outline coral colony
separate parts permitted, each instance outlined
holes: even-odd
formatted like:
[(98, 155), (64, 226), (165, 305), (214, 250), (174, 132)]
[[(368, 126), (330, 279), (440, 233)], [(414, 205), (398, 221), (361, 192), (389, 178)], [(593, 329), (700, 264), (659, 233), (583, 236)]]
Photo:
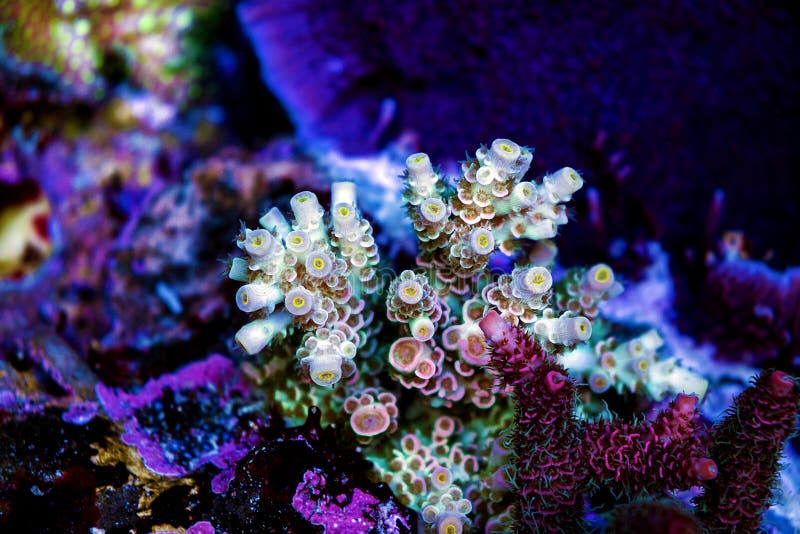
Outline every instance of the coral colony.
[[(800, 270), (759, 261), (744, 233), (721, 227), (722, 185), (729, 185), (743, 221), (757, 221), (784, 263), (794, 261), (784, 217), (763, 218), (764, 197), (776, 214), (791, 212), (793, 177), (797, 60), (783, 6), (656, 4), (581, 8), (566, 16), (558, 3), (445, 1), (434, 18), (428, 2), (357, 2), (177, 0), (0, 0), (0, 452), (0, 532), (205, 534), (275, 532), (345, 534), (576, 533), (800, 533), (800, 469), (796, 431), (800, 400)], [(497, 135), (537, 143), (544, 157), (510, 139), (497, 138), (457, 161), (459, 151)], [(528, 50), (533, 83), (519, 84), (518, 50)], [(705, 230), (684, 213), (697, 212), (707, 193), (713, 195)], [(779, 185), (752, 188), (753, 168)], [(261, 125), (284, 113), (287, 127)]]
[[(313, 192), (303, 191), (291, 197), (292, 220), (273, 207), (259, 219), (260, 229), (242, 228), (235, 242), (244, 255), (232, 258), (227, 276), (242, 283), (235, 304), (252, 319), (235, 334), (240, 348), (276, 367), (269, 347), (297, 340), (295, 356), (298, 372), (264, 379), (270, 391), (298, 383), (323, 399), (323, 409), (346, 413), (349, 427), (374, 465), (374, 476), (386, 483), (401, 503), (417, 512), (430, 531), (451, 534), (470, 530), (537, 532), (582, 532), (590, 530), (586, 510), (630, 502), (613, 513), (612, 523), (623, 523), (628, 515), (651, 529), (656, 518), (672, 528), (749, 531), (757, 527), (770, 499), (783, 443), (792, 432), (800, 396), (790, 375), (766, 370), (734, 403), (731, 413), (711, 429), (701, 421), (697, 406), (709, 386), (705, 379), (664, 354), (664, 341), (655, 328), (632, 331), (603, 317), (601, 304), (624, 291), (610, 266), (603, 264), (563, 271), (554, 281), (555, 248), (551, 240), (568, 218), (565, 204), (582, 188), (583, 178), (568, 166), (535, 181), (523, 181), (532, 159), (532, 150), (499, 138), (461, 164), (462, 176), (450, 183), (422, 152), (407, 157), (402, 199), (420, 246), (415, 267), (382, 281), (372, 227), (359, 211), (356, 190), (352, 182), (334, 182), (328, 215)], [(664, 407), (645, 419), (624, 420), (604, 410), (604, 394), (610, 390), (661, 402)], [(493, 276), (491, 262), (496, 252), (516, 259), (512, 272)], [(695, 489), (695, 512), (680, 503), (662, 501), (678, 492)], [(372, 344), (383, 303), (386, 311), (380, 338), (391, 340), (387, 348)], [(523, 241), (534, 242), (527, 256), (521, 254)], [(291, 412), (288, 401), (276, 394), (273, 398)], [(320, 516), (310, 521), (337, 530)]]
[[(784, 444), (794, 432), (800, 397), (794, 378), (780, 370), (762, 370), (713, 425), (699, 408), (713, 388), (709, 380), (670, 352), (669, 329), (607, 317), (603, 310), (626, 293), (624, 285), (608, 263), (566, 269), (556, 261), (558, 229), (569, 221), (568, 204), (584, 185), (582, 174), (569, 167), (526, 181), (534, 151), (507, 139), (497, 139), (462, 162), (459, 177), (445, 176), (423, 152), (407, 156), (401, 198), (409, 229), (418, 242), (416, 258), (381, 258), (372, 223), (360, 206), (355, 181), (334, 181), (324, 201), (311, 190), (284, 193), (291, 215), (275, 206), (259, 213), (251, 206), (255, 229), (242, 222), (223, 276), (207, 274), (195, 243), (210, 226), (223, 227), (236, 203), (222, 185), (248, 190), (282, 164), (302, 179), (304, 166), (295, 159), (268, 155), (242, 163), (232, 154), (196, 165), (184, 185), (161, 187), (117, 234), (108, 281), (115, 316), (104, 337), (85, 350), (82, 331), (59, 327), (69, 346), (44, 325), (32, 335), (6, 329), (1, 391), (3, 456), (0, 472), (0, 524), (9, 531), (53, 531), (48, 518), (31, 512), (44, 505), (67, 531), (292, 532), (566, 532), (753, 532), (760, 527), (776, 498)], [(36, 188), (20, 192), (24, 209), (7, 210), (5, 224), (27, 229), (12, 233), (51, 254), (37, 218), (51, 212)], [(243, 321), (226, 347), (201, 332), (215, 323), (223, 283), (234, 286), (230, 293)], [(5, 269), (44, 267), (40, 286), (61, 288), (51, 305), (79, 314), (92, 314), (68, 297), (67, 284), (39, 255), (31, 266), (9, 253)], [(165, 365), (153, 346), (184, 347), (195, 336), (222, 353)], [(98, 254), (99, 235), (80, 248), (80, 223), (62, 228), (76, 264), (84, 264), (83, 254)], [(189, 323), (146, 319), (157, 304), (174, 316), (191, 304)], [(152, 290), (156, 300), (135, 306), (125, 296), (136, 290)], [(129, 332), (120, 319), (139, 312), (141, 325)], [(151, 360), (137, 362), (117, 347), (131, 346)], [(5, 324), (40, 324), (14, 312)], [(24, 284), (6, 294), (22, 301), (30, 295)], [(784, 521), (791, 525), (798, 506), (789, 499)], [(153, 220), (160, 220), (167, 239), (155, 239)], [(71, 347), (92, 353), (90, 367)], [(85, 271), (68, 271), (67, 279), (84, 280)]]

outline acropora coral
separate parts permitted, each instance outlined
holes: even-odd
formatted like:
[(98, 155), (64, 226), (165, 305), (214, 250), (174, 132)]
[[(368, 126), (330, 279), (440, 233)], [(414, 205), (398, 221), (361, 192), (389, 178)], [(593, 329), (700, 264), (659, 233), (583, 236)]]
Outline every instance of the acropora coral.
[(797, 448), (800, 279), (792, 230), (798, 110), (797, 16), (783, 4), (666, 2), (565, 6), (554, 2), (449, 0), (322, 2), (310, 0), (0, 0), (0, 532), (350, 533), (663, 532), (800, 532), (800, 471)]
[[(577, 532), (591, 528), (585, 508), (601, 497), (616, 503), (693, 489), (717, 477), (720, 469), (710, 451), (714, 445), (697, 408), (709, 384), (673, 357), (659, 357), (665, 342), (655, 329), (621, 325), (603, 317), (603, 304), (625, 290), (608, 263), (555, 273), (553, 236), (568, 219), (565, 205), (583, 185), (581, 174), (567, 166), (536, 181), (523, 180), (532, 162), (532, 151), (507, 139), (497, 139), (461, 164), (462, 175), (453, 181), (433, 166), (427, 153), (407, 157), (402, 199), (419, 244), (416, 267), (378, 279), (380, 265), (370, 223), (359, 213), (353, 182), (333, 182), (329, 216), (311, 191), (296, 193), (289, 202), (294, 218), (289, 223), (275, 206), (263, 213), (258, 230), (243, 227), (236, 242), (244, 257), (232, 257), (227, 276), (243, 283), (236, 295), (237, 306), (253, 318), (235, 336), (241, 348), (267, 368), (289, 364), (286, 376), (312, 387), (334, 387), (325, 396), (326, 409), (346, 412), (350, 427), (385, 483), (436, 532), (463, 532), (478, 520), (494, 530), (515, 527), (520, 531)], [(646, 418), (614, 416), (601, 406), (612, 390), (617, 395), (642, 397), (663, 408)], [(515, 424), (508, 438), (509, 452), (493, 452), (502, 427), (481, 418), (495, 410), (508, 410), (513, 399)], [(387, 321), (379, 333), (389, 347), (369, 346), (358, 332), (383, 304)], [(490, 268), (496, 252), (516, 262), (508, 273)], [(298, 342), (294, 363), (277, 361), (290, 339)], [(444, 406), (453, 414), (434, 418), (423, 413)], [(481, 438), (455, 455), (454, 442)], [(549, 254), (525, 254), (543, 244), (550, 248)], [(431, 441), (419, 429), (432, 425)], [(479, 433), (468, 418), (482, 421)], [(779, 446), (787, 435), (771, 440)], [(464, 406), (477, 410), (468, 416)]]
[(735, 399), (729, 414), (715, 426), (710, 436), (698, 426), (697, 397), (681, 394), (651, 421), (629, 423), (619, 419), (582, 424), (575, 419), (575, 386), (565, 370), (526, 333), (502, 321), (496, 312), (490, 312), (480, 323), (493, 348), (491, 365), (502, 379), (513, 386), (517, 403), (513, 439), (515, 474), (511, 477), (518, 496), (517, 529), (547, 532), (578, 532), (586, 529), (582, 515), (584, 494), (601, 489), (618, 496), (641, 497), (702, 486), (703, 492), (696, 500), (698, 521), (709, 531), (730, 532), (751, 532), (757, 529), (774, 489), (782, 445), (793, 432), (800, 407), (800, 396), (793, 377), (779, 371), (764, 372), (755, 380), (754, 385)]
[[(42, 425), (56, 422), (68, 455), (26, 475), (9, 464), (0, 473), (0, 509), (0, 527), (36, 526), (19, 509), (72, 490), (86, 514), (69, 514), (70, 525), (141, 530), (167, 528), (197, 533), (263, 530), (347, 532), (580, 532), (631, 527), (749, 531), (761, 526), (775, 488), (783, 446), (794, 430), (799, 398), (793, 377), (780, 371), (766, 371), (735, 400), (730, 413), (712, 427), (699, 408), (714, 385), (675, 350), (664, 326), (604, 313), (635, 282), (605, 261), (584, 267), (564, 268), (554, 240), (570, 219), (569, 203), (580, 194), (587, 178), (570, 166), (529, 179), (534, 151), (503, 137), (483, 146), (461, 163), (460, 176), (450, 177), (423, 152), (406, 156), (398, 202), (408, 217), (406, 233), (416, 239), (416, 256), (383, 252), (374, 235), (381, 225), (360, 202), (362, 186), (342, 178), (320, 187), (320, 170), (282, 145), (256, 155), (229, 150), (192, 165), (182, 181), (146, 171), (155, 160), (147, 137), (140, 138), (144, 169), (93, 170), (94, 158), (121, 150), (125, 136), (107, 142), (86, 143), (70, 156), (52, 140), (50, 170), (61, 161), (83, 171), (86, 181), (76, 186), (45, 180), (45, 191), (80, 192), (76, 200), (54, 207), (62, 244), (40, 268), (6, 293), (21, 311), (6, 310), (0, 383), (13, 391), (0, 393), (0, 427), (18, 431), (10, 462), (34, 463), (27, 450)], [(35, 288), (56, 288), (48, 307), (24, 306)], [(104, 300), (78, 290), (102, 279)], [(115, 221), (84, 238), (83, 232), (105, 216)], [(252, 199), (260, 189), (270, 189), (268, 206)], [(93, 461), (79, 440), (91, 435)], [(122, 203), (119, 190), (138, 200)], [(95, 482), (104, 489), (92, 501)]]

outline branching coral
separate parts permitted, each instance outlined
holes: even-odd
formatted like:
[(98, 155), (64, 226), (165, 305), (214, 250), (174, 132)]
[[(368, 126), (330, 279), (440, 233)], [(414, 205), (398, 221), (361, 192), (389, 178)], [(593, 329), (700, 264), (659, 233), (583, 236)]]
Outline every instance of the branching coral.
[(419, 265), (431, 267), (439, 285), (448, 285), (453, 293), (464, 294), (468, 289), (471, 279), (488, 265), (489, 255), (497, 249), (510, 255), (515, 248), (513, 239), (539, 240), (554, 237), (558, 225), (568, 222), (563, 204), (584, 184), (582, 178), (572, 168), (564, 168), (544, 178), (541, 184), (522, 181), (532, 161), (532, 151), (507, 139), (497, 139), (488, 147), (482, 146), (474, 157), (463, 162), (461, 168), (463, 176), (457, 181), (454, 192), (447, 191), (439, 172), (434, 170), (428, 156), (423, 153), (413, 154), (406, 159), (406, 188), (403, 197), (420, 243)]
[(706, 492), (696, 499), (698, 517), (709, 530), (728, 531), (732, 528), (747, 532), (757, 528), (771, 494), (782, 446), (795, 427), (800, 399), (793, 379), (784, 373), (775, 371), (762, 374), (752, 387), (735, 400), (731, 413), (717, 426), (709, 438), (698, 425), (697, 397), (680, 395), (652, 420), (630, 423), (620, 419), (583, 424), (575, 420), (575, 387), (562, 367), (522, 330), (506, 323), (493, 310), (479, 323), (493, 347), (491, 365), (505, 381), (513, 386), (517, 403), (513, 444), (515, 470), (511, 480), (519, 499), (517, 521), (518, 528), (549, 532), (570, 532), (584, 530), (581, 499), (599, 488), (630, 497), (685, 489), (702, 484)]
[(777, 481), (776, 477), (784, 443), (795, 431), (800, 403), (800, 393), (792, 377), (780, 371), (765, 371), (754, 380), (753, 385), (733, 400), (733, 405), (725, 416), (712, 430), (713, 445), (709, 454), (719, 467), (719, 476), (703, 484), (704, 493), (695, 499), (699, 515), (709, 532), (751, 532), (758, 529), (771, 498)]
[[(276, 208), (269, 209), (259, 220), (262, 228), (255, 229), (243, 228), (237, 239), (237, 245), (247, 256), (232, 259), (228, 274), (231, 279), (247, 283), (237, 291), (236, 304), (242, 311), (253, 314), (254, 320), (241, 328), (236, 336), (237, 343), (249, 354), (256, 354), (269, 345), (275, 337), (284, 335), (290, 324), (308, 332), (303, 346), (296, 355), (307, 368), (311, 379), (319, 385), (331, 385), (355, 371), (352, 361), (360, 342), (351, 325), (363, 324), (363, 318), (358, 317), (364, 307), (362, 297), (375, 291), (377, 255), (370, 224), (357, 212), (354, 188), (345, 183), (334, 184), (333, 197), (334, 210), (330, 223), (334, 236), (331, 240), (317, 196), (308, 191), (295, 194), (290, 201), (295, 218), (292, 226)], [(282, 310), (274, 312), (280, 304)]]
[[(475, 524), (493, 531), (581, 532), (593, 526), (585, 507), (598, 505), (608, 510), (621, 503), (691, 489), (716, 477), (718, 468), (697, 406), (708, 382), (678, 365), (658, 331), (651, 327), (613, 322), (603, 316), (604, 303), (622, 292), (621, 276), (605, 263), (565, 271), (555, 262), (554, 235), (568, 219), (565, 205), (583, 185), (582, 176), (569, 166), (531, 182), (523, 179), (532, 162), (532, 150), (499, 138), (462, 163), (460, 176), (450, 179), (422, 152), (407, 157), (402, 200), (419, 245), (415, 264), (379, 284), (377, 250), (370, 225), (359, 212), (353, 182), (335, 182), (331, 190), (331, 210), (328, 216), (316, 195), (304, 190), (289, 199), (294, 218), (288, 222), (276, 207), (263, 214), (256, 229), (243, 227), (236, 242), (243, 255), (229, 261), (228, 278), (241, 282), (235, 303), (252, 318), (234, 337), (251, 356), (248, 369), (293, 422), (311, 402), (323, 407), (325, 421), (340, 423), (349, 439), (358, 442), (401, 502), (419, 512), (429, 531), (460, 532)], [(296, 488), (295, 498), (310, 499), (326, 486), (328, 478), (311, 469)], [(339, 514), (328, 501), (302, 508), (302, 515), (317, 524), (327, 520), (319, 510)], [(371, 320), (384, 312), (387, 320), (379, 333)], [(613, 417), (606, 400), (627, 410)], [(309, 381), (332, 388), (307, 388)], [(508, 431), (512, 402), (515, 423)], [(493, 265), (505, 265), (497, 277)], [(294, 349), (295, 359), (281, 357)], [(636, 415), (649, 408), (649, 418)]]

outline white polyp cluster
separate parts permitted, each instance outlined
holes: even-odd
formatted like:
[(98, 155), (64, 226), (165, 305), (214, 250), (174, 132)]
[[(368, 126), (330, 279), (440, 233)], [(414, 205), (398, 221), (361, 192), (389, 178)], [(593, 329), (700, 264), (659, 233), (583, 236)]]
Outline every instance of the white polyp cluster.
[(429, 223), (439, 223), (449, 217), (450, 211), (447, 205), (441, 200), (439, 198), (431, 197), (422, 201), (419, 208), (421, 216)]
[[(321, 332), (332, 325), (338, 325), (339, 331), (352, 330), (349, 324), (363, 324), (364, 318), (360, 316), (363, 306), (362, 294), (376, 291), (378, 287), (374, 266), (380, 261), (370, 225), (358, 212), (356, 205), (356, 190), (353, 182), (336, 182), (331, 186), (334, 205), (329, 222), (325, 219), (317, 197), (308, 190), (297, 194), (290, 201), (294, 218), (291, 223), (275, 208), (269, 210), (258, 220), (262, 227), (254, 230), (243, 228), (237, 240), (237, 246), (245, 252), (245, 257), (232, 259), (228, 273), (229, 278), (245, 283), (236, 293), (236, 305), (244, 312), (257, 314), (257, 318), (237, 332), (236, 341), (250, 354), (260, 351), (279, 333), (284, 333), (292, 323), (303, 330)], [(315, 357), (306, 361), (313, 378), (319, 384), (335, 383), (345, 373), (356, 370), (352, 360), (360, 340), (352, 331), (348, 338), (341, 333), (324, 342), (322, 334), (317, 342), (321, 348), (313, 353)], [(327, 235), (331, 226), (334, 235)], [(277, 308), (279, 313), (271, 316)]]
[(526, 208), (534, 205), (537, 199), (537, 193), (535, 185), (530, 182), (521, 182), (516, 184), (512, 190), (511, 199), (512, 207), (518, 209)]
[(601, 263), (593, 266), (585, 273), (583, 285), (588, 292), (595, 293), (602, 293), (611, 287), (615, 281), (614, 273), (610, 266)]
[(356, 186), (354, 182), (346, 181), (337, 181), (332, 184), (331, 189), (331, 205), (335, 206), (339, 204), (347, 204), (352, 206), (356, 206)]
[(476, 157), (482, 166), (489, 166), (497, 171), (502, 172), (505, 177), (510, 177), (513, 179), (519, 179), (529, 170), (533, 155), (531, 150), (526, 147), (522, 147), (513, 141), (506, 139), (497, 139), (492, 142), (490, 147), (481, 146), (476, 153)]
[(600, 369), (595, 371), (589, 376), (588, 383), (589, 387), (594, 393), (601, 394), (608, 390), (611, 386), (611, 377), (607, 371)]
[(356, 347), (351, 341), (347, 340), (343, 331), (336, 329), (320, 328), (313, 335), (306, 339), (303, 352), (309, 355), (302, 358), (301, 362), (309, 367), (309, 376), (314, 383), (321, 386), (328, 386), (336, 384), (343, 376), (343, 364), (353, 359), (356, 353)]
[[(431, 489), (422, 506), (421, 514), (422, 520), (433, 526), (437, 534), (462, 534), (468, 528), (470, 523), (467, 516), (472, 510), (472, 504), (470, 500), (463, 497), (463, 493), (459, 487), (452, 482), (445, 487), (439, 478), (444, 471), (450, 471), (446, 468), (440, 467), (434, 469), (431, 475)], [(452, 474), (449, 478), (452, 480)]]
[(464, 513), (450, 512), (446, 512), (437, 516), (435, 523), (436, 523), (436, 530), (437, 534), (462, 534), (464, 531), (464, 527), (467, 522)]
[[(408, 183), (418, 197), (425, 198), (432, 196), (435, 192), (436, 186), (439, 178), (432, 166), (429, 156), (424, 153), (417, 153), (409, 156), (406, 160), (406, 167), (408, 174)], [(412, 202), (416, 204), (419, 202)]]
[(524, 300), (530, 300), (539, 298), (550, 290), (552, 286), (552, 276), (550, 272), (547, 268), (539, 266), (533, 266), (521, 269), (514, 269), (512, 276), (512, 294), (517, 298)]
[(308, 362), (309, 366), (309, 375), (314, 383), (321, 386), (328, 386), (336, 383), (342, 378), (341, 359), (330, 353), (311, 358)]
[(314, 295), (302, 286), (299, 286), (292, 289), (286, 294), (284, 302), (285, 308), (291, 315), (298, 316), (303, 316), (310, 312), (313, 306), (314, 300)]
[(268, 313), (272, 313), (276, 305), (280, 303), (284, 297), (278, 286), (274, 284), (266, 284), (258, 282), (242, 285), (236, 293), (236, 303), (240, 310), (250, 313), (263, 309)]
[(282, 213), (276, 208), (272, 206), (259, 220), (259, 224), (268, 231), (274, 232), (283, 239), (292, 230), (290, 225)]
[(616, 296), (622, 292), (623, 288), (621, 284), (615, 280), (614, 272), (610, 266), (601, 263), (593, 266), (585, 272), (578, 289), (582, 296), (589, 297), (595, 301), (607, 300)]
[(490, 185), (494, 181), (499, 181), (500, 177), (496, 169), (492, 167), (484, 166), (478, 169), (475, 174), (475, 181), (479, 184), (485, 186)]
[(557, 227), (555, 221), (546, 218), (539, 221), (532, 222), (528, 222), (525, 224), (523, 232), (516, 237), (533, 240), (537, 240), (550, 239), (556, 236), (557, 232)]
[(272, 252), (275, 242), (274, 238), (266, 229), (255, 229), (257, 230), (246, 229), (244, 239), (240, 244), (248, 254), (255, 258), (263, 258)]
[(583, 180), (577, 172), (572, 167), (565, 167), (552, 174), (545, 176), (543, 180), (544, 190), (552, 203), (565, 202), (571, 200), (573, 194), (579, 190), (583, 185)]
[(319, 227), (322, 221), (323, 211), (315, 194), (308, 191), (305, 191), (295, 194), (290, 201), (290, 205), (294, 215), (296, 227), (300, 229), (308, 231)]
[(560, 361), (573, 374), (582, 376), (588, 383), (589, 388), (595, 393), (600, 394), (613, 387), (618, 393), (646, 391), (652, 399), (659, 400), (670, 394), (682, 393), (698, 395), (701, 400), (709, 383), (698, 374), (678, 365), (675, 357), (659, 360), (657, 352), (665, 343), (656, 330), (650, 330), (641, 335), (619, 344), (601, 341), (593, 348), (583, 345), (564, 353)]
[(562, 225), (568, 222), (566, 211), (562, 205), (549, 203), (540, 203), (532, 212), (532, 213), (542, 218), (551, 220), (556, 226)]
[(308, 274), (316, 278), (324, 278), (330, 275), (334, 266), (334, 258), (328, 253), (321, 251), (315, 251), (308, 254), (305, 261), (305, 267)]
[(255, 354), (262, 350), (266, 345), (270, 343), (275, 336), (285, 331), (292, 319), (290, 315), (284, 312), (280, 312), (265, 319), (259, 319), (248, 323), (241, 327), (235, 336), (235, 340), (240, 347), (249, 355)]
[(669, 359), (656, 362), (652, 365), (648, 379), (644, 383), (646, 391), (655, 399), (660, 399), (669, 394), (683, 393), (689, 395), (697, 395), (699, 399), (703, 399), (707, 391), (708, 381), (699, 374), (679, 365), (676, 358)]
[(495, 244), (494, 236), (491, 231), (485, 228), (475, 228), (470, 232), (469, 239), (470, 247), (475, 254), (484, 255), (490, 254), (494, 250)]
[(351, 182), (334, 182), (332, 189), (333, 206), (331, 210), (331, 218), (333, 229), (333, 236), (331, 244), (350, 266), (349, 278), (353, 284), (359, 286), (364, 293), (371, 293), (377, 290), (378, 286), (375, 276), (375, 267), (379, 261), (378, 252), (369, 222), (359, 214), (356, 203), (356, 194), (355, 185)]
[(536, 335), (543, 337), (555, 345), (563, 345), (568, 346), (588, 340), (591, 336), (592, 330), (592, 324), (587, 318), (580, 316), (573, 317), (565, 315), (560, 317), (544, 318), (539, 320), (534, 323), (534, 331)]

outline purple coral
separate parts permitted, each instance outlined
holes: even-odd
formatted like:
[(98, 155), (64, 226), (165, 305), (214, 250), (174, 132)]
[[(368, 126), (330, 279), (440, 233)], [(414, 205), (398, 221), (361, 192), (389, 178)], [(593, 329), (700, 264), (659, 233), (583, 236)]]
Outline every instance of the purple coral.
[(688, 488), (717, 476), (716, 464), (707, 456), (705, 436), (697, 427), (696, 397), (680, 395), (652, 421), (629, 423), (619, 419), (582, 425), (575, 416), (576, 389), (566, 370), (523, 330), (506, 323), (496, 311), (491, 311), (479, 323), (493, 349), (490, 365), (506, 384), (512, 387), (516, 398), (515, 427), (512, 437), (514, 469), (510, 479), (518, 498), (517, 528), (545, 532), (580, 531), (586, 528), (583, 505), (585, 496), (600, 487), (615, 495), (626, 494), (630, 496)]
[(782, 273), (773, 270), (761, 262), (743, 259), (730, 259), (710, 265), (703, 288), (704, 308), (708, 316), (707, 321), (709, 325), (707, 334), (717, 346), (717, 354), (727, 359), (743, 360), (750, 363), (762, 362), (800, 353), (800, 308), (796, 305), (800, 297), (800, 268), (790, 269)]
[(800, 406), (800, 393), (792, 377), (782, 371), (764, 371), (757, 377), (752, 385), (737, 397), (725, 417), (713, 428), (711, 456), (719, 467), (719, 476), (703, 484), (704, 492), (695, 501), (699, 515), (709, 532), (753, 532), (758, 530), (777, 481), (777, 475), (784, 442), (794, 431)]
[(574, 415), (575, 387), (564, 368), (548, 357), (527, 333), (506, 323), (497, 312), (492, 311), (479, 323), (487, 338), (493, 345), (491, 367), (501, 375), (503, 381), (514, 388), (517, 401), (515, 413), (516, 428), (513, 435), (515, 473), (511, 477), (513, 486), (519, 498), (518, 527), (526, 531), (555, 532), (576, 530), (584, 527), (583, 510), (586, 477), (580, 456), (580, 425)]
[(605, 534), (640, 534), (644, 532), (662, 532), (666, 534), (701, 534), (702, 527), (692, 513), (679, 503), (668, 500), (652, 500), (648, 499), (621, 505), (614, 509), (604, 530)]
[[(137, 448), (146, 467), (156, 473), (166, 476), (183, 476), (209, 463), (224, 470), (211, 483), (215, 491), (224, 491), (232, 476), (232, 466), (258, 442), (257, 434), (249, 424), (254, 416), (247, 415), (247, 404), (254, 401), (244, 380), (229, 359), (219, 355), (212, 355), (205, 360), (187, 365), (175, 373), (150, 380), (135, 395), (99, 384), (97, 388), (98, 397), (108, 415), (123, 426), (122, 441)], [(255, 421), (256, 426), (264, 421)]]
[(598, 485), (608, 488), (615, 494), (662, 493), (671, 490), (686, 490), (702, 481), (713, 479), (717, 476), (717, 466), (708, 456), (705, 439), (696, 426), (699, 416), (696, 408), (697, 397), (680, 394), (666, 409), (657, 415), (655, 421), (646, 421), (636, 424), (616, 419), (610, 422), (602, 420), (588, 426), (583, 442), (583, 455), (591, 471), (591, 475)]

